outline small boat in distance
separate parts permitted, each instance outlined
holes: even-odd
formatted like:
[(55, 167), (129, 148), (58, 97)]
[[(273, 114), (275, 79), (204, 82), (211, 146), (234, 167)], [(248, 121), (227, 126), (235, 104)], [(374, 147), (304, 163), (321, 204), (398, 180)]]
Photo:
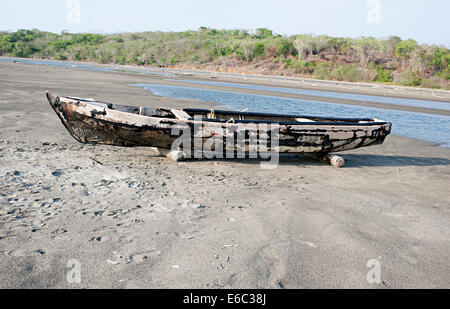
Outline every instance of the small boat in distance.
[[(192, 141), (198, 136), (204, 145), (209, 137), (221, 141), (224, 145), (216, 150), (248, 153), (252, 151), (250, 142), (252, 138), (269, 140), (265, 149), (270, 152), (297, 154), (310, 154), (329, 161), (333, 166), (342, 167), (345, 161), (341, 158), (329, 154), (369, 146), (382, 144), (391, 131), (392, 123), (373, 119), (327, 118), (320, 117), (212, 110), (186, 108), (181, 110), (105, 103), (93, 100), (73, 97), (56, 96), (47, 91), (46, 95), (50, 104), (66, 128), (75, 139), (81, 143), (110, 145), (126, 147), (152, 147), (170, 158), (177, 160), (186, 159), (187, 149), (177, 148), (175, 156), (172, 147), (175, 141), (181, 136), (173, 133), (175, 127), (190, 127)], [(270, 132), (261, 133), (259, 129), (255, 130), (255, 125), (277, 126), (277, 144), (270, 142)], [(239, 143), (236, 136), (245, 131), (244, 143)]]

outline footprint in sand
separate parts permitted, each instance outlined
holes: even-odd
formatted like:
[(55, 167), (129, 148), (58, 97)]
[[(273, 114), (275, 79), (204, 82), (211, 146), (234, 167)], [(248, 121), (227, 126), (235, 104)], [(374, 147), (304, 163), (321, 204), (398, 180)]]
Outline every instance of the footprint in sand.
[(59, 177), (63, 175), (63, 171), (59, 170), (57, 170), (53, 172), (52, 173), (51, 175), (55, 177)]
[(159, 250), (153, 250), (148, 252), (132, 255), (131, 254), (130, 259), (131, 263), (135, 263), (137, 264), (149, 261), (152, 258), (159, 256), (161, 253), (161, 251)]
[(113, 260), (107, 260), (108, 263), (113, 265), (126, 264), (138, 264), (143, 263), (149, 261), (153, 258), (157, 257), (161, 254), (161, 250), (151, 250), (146, 252), (133, 254), (127, 257), (116, 252), (112, 253), (117, 257)]
[(112, 239), (108, 237), (96, 236), (94, 237), (93, 237), (88, 241), (91, 242), (102, 243), (107, 241)]
[(3, 252), (2, 254), (6, 256), (13, 257), (27, 257), (42, 256), (46, 254), (47, 253), (45, 250), (41, 249), (38, 249), (33, 251), (19, 250), (14, 250), (7, 252)]

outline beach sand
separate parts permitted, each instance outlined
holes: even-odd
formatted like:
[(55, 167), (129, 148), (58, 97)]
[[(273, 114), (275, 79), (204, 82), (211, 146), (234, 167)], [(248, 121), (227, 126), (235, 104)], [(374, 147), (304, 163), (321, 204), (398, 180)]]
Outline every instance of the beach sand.
[[(383, 145), (343, 153), (348, 162), (345, 168), (339, 169), (305, 158), (286, 158), (273, 170), (261, 170), (258, 160), (173, 162), (158, 157), (147, 148), (119, 148), (78, 144), (66, 131), (45, 99), (44, 90), (50, 90), (57, 94), (91, 98), (109, 102), (153, 106), (182, 107), (213, 107), (210, 103), (162, 98), (128, 84), (161, 82), (164, 77), (87, 71), (0, 62), (0, 288), (450, 288), (450, 248), (449, 221), (450, 149), (438, 147), (432, 143), (391, 135)], [(368, 260), (380, 260), (382, 284), (367, 283)], [(80, 262), (81, 284), (67, 282), (73, 259)]]

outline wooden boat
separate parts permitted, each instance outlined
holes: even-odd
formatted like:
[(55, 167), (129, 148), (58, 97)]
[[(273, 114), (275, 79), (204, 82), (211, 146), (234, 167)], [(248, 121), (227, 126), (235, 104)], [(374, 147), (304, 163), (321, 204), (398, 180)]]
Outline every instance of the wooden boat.
[[(263, 137), (261, 132), (254, 129), (256, 125), (266, 124), (270, 126), (276, 125), (279, 129), (277, 145), (273, 147), (269, 140), (267, 150), (279, 153), (304, 154), (312, 154), (329, 161), (333, 165), (340, 167), (346, 162), (341, 157), (331, 157), (329, 154), (368, 146), (382, 144), (391, 131), (391, 123), (374, 119), (323, 118), (319, 117), (212, 110), (196, 109), (187, 109), (179, 110), (114, 104), (73, 97), (56, 96), (46, 91), (48, 101), (66, 128), (75, 139), (81, 143), (102, 144), (129, 147), (154, 147), (162, 154), (176, 160), (186, 159), (187, 149), (178, 148), (174, 153), (171, 146), (180, 136), (172, 133), (174, 128), (186, 126), (192, 129), (192, 138), (200, 136), (203, 143), (209, 138), (221, 138), (224, 144), (222, 150), (248, 153), (251, 151), (248, 140), (255, 136), (268, 140), (270, 133)], [(236, 138), (228, 139), (231, 135), (235, 136), (238, 132), (246, 132), (244, 146), (238, 143)]]

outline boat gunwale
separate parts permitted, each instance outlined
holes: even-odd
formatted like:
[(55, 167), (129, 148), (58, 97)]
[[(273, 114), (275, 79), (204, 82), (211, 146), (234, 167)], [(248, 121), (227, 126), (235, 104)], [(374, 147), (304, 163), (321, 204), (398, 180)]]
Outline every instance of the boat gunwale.
[[(272, 116), (274, 117), (297, 118), (314, 119), (331, 120), (329, 121), (317, 121), (307, 122), (285, 121), (259, 120), (239, 120), (237, 119), (230, 123), (225, 120), (204, 118), (200, 120), (204, 122), (230, 124), (260, 124), (264, 123), (271, 124), (278, 124), (284, 126), (295, 126), (299, 125), (312, 126), (319, 126), (323, 125), (332, 126), (356, 126), (360, 127), (365, 126), (381, 126), (388, 125), (392, 126), (392, 123), (385, 121), (375, 121), (378, 119), (370, 118), (335, 118), (331, 117), (327, 118), (319, 116), (312, 116), (285, 114), (279, 114), (252, 112), (247, 112), (231, 111), (211, 109), (207, 109), (185, 108), (187, 109), (180, 109), (188, 113), (190, 112), (209, 113), (212, 111), (217, 114), (240, 115), (268, 117)], [(77, 102), (82, 102), (97, 108), (99, 107), (95, 103), (107, 105), (108, 109), (120, 113), (142, 117), (157, 119), (163, 122), (172, 121), (182, 123), (194, 123), (199, 122), (194, 119), (185, 120), (173, 118), (140, 115), (111, 108), (113, 105), (118, 106), (140, 108), (141, 106), (121, 104), (110, 103), (75, 97), (65, 96), (55, 96), (61, 99), (66, 99), (74, 101), (74, 103), (66, 102), (73, 104)], [(154, 107), (147, 106), (150, 108), (158, 109), (166, 111), (170, 111), (170, 108)]]

